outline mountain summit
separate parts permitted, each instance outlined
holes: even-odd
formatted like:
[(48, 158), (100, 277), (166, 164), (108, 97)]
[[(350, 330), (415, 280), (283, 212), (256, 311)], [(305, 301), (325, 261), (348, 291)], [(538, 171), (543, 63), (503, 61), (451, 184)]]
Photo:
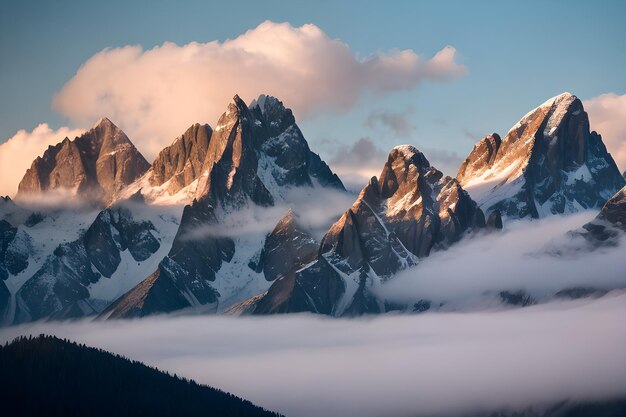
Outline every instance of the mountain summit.
[(613, 159), (606, 149), (599, 134), (590, 131), (588, 116), (580, 100), (570, 93), (564, 93), (550, 99), (524, 116), (502, 139), (496, 134), (489, 135), (477, 143), (458, 171), (457, 179), (487, 213), (497, 210), (508, 217), (542, 217), (552, 214), (574, 212), (584, 209), (601, 207), (615, 192), (623, 187), (626, 182), (620, 173)]
[(106, 118), (102, 118), (87, 132), (73, 140), (66, 138), (55, 146), (50, 146), (41, 157), (35, 159), (18, 186), (18, 196), (22, 197), (52, 190), (64, 190), (83, 197), (110, 202), (116, 193), (146, 172), (150, 165), (132, 143), (123, 131)]
[[(307, 190), (326, 189), (345, 191), (340, 180), (320, 158), (311, 151), (290, 110), (274, 97), (262, 96), (248, 106), (239, 96), (235, 96), (217, 123), (210, 140), (192, 204), (185, 206), (177, 233), (168, 256), (161, 261), (157, 270), (110, 306), (102, 315), (109, 318), (142, 316), (188, 308), (200, 308), (206, 311), (218, 311), (268, 289), (274, 279), (279, 275), (280, 260), (272, 258), (276, 252), (288, 257), (287, 252), (270, 242), (266, 247), (267, 262), (263, 267), (254, 261), (266, 246), (265, 232), (240, 233), (245, 223), (237, 216), (242, 210), (264, 208), (281, 204), (289, 206), (293, 203), (290, 191), (297, 187)], [(224, 226), (233, 222), (235, 217), (237, 227), (228, 228)], [(283, 241), (278, 244), (289, 245), (293, 242)]]
[(340, 316), (383, 312), (387, 309), (383, 300), (378, 299), (374, 293), (376, 288), (398, 271), (417, 264), (419, 258), (428, 256), (433, 249), (444, 248), (459, 240), (466, 232), (485, 228), (485, 219), (483, 213), (455, 179), (444, 175), (430, 164), (426, 157), (413, 146), (403, 145), (392, 149), (379, 177), (373, 177), (363, 189), (351, 208), (328, 230), (319, 247), (318, 254), (312, 262), (287, 274), (284, 279), (276, 281), (264, 296), (254, 301), (254, 306), (247, 305), (245, 311), (257, 314), (306, 311)]

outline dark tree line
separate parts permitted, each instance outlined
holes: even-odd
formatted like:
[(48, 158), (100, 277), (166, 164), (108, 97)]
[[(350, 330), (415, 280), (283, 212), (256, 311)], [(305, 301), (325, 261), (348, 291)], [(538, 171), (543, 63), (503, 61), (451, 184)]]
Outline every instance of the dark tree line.
[(93, 416), (252, 416), (277, 417), (278, 414), (264, 410), (247, 401), (217, 389), (198, 384), (194, 381), (165, 373), (136, 361), (98, 349), (50, 336), (41, 335), (37, 337), (21, 337), (0, 347), (0, 414), (4, 416)]

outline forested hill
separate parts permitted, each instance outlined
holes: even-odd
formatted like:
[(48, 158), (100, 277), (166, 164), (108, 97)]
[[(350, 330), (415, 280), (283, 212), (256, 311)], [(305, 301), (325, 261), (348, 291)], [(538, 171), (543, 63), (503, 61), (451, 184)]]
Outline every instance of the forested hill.
[(3, 415), (10, 416), (163, 416), (248, 416), (279, 417), (276, 413), (267, 411), (247, 401), (214, 388), (198, 384), (194, 381), (173, 376), (135, 361), (101, 350), (54, 337), (42, 335), (38, 337), (22, 337), (0, 347), (0, 402)]

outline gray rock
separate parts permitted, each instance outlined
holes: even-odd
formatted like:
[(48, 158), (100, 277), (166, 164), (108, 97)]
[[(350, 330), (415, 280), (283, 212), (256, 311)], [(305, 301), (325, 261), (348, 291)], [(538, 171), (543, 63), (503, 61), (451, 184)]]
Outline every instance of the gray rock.
[(524, 291), (520, 290), (521, 291), (510, 292), (512, 291), (503, 291), (499, 293), (500, 299), (506, 304), (517, 306), (524, 307), (532, 305), (536, 303), (534, 299)]
[[(262, 269), (267, 280), (275, 282), (268, 291), (260, 297), (252, 297), (256, 300), (245, 300), (243, 304), (254, 304), (254, 308), (248, 308), (249, 313), (256, 314), (272, 314), (286, 312), (297, 307), (297, 302), (294, 302), (294, 293), (300, 292), (300, 297), (304, 296), (295, 282), (296, 272), (300, 268), (315, 259), (319, 245), (306, 229), (300, 224), (298, 216), (290, 209), (287, 214), (280, 220), (274, 229), (266, 238), (263, 250), (263, 262)], [(303, 297), (298, 301), (306, 301)]]
[(151, 231), (155, 229), (151, 222), (135, 220), (131, 211), (123, 201), (100, 212), (96, 219), (79, 239), (59, 245), (45, 261), (40, 269), (33, 274), (16, 293), (17, 308), (15, 321), (18, 323), (50, 317), (63, 317), (69, 309), (74, 313), (78, 311), (70, 306), (89, 299), (88, 286), (102, 279), (110, 278), (117, 269), (121, 261), (121, 252), (128, 250), (135, 261), (142, 261), (158, 250), (160, 244)]
[(461, 184), (472, 192), (477, 185), (476, 198), (481, 208), (488, 214), (497, 209), (506, 217), (542, 217), (552, 214), (566, 213), (591, 208), (599, 208), (618, 190), (626, 184), (613, 159), (606, 149), (599, 134), (590, 131), (588, 117), (580, 100), (572, 94), (565, 93), (549, 100), (529, 113), (513, 127), (502, 141), (496, 134), (485, 137), (474, 148), (459, 170), (457, 178)]
[[(316, 260), (295, 273), (292, 299), (282, 300), (282, 305), (288, 305), (294, 309), (285, 311), (308, 311), (337, 315), (355, 315), (367, 313), (377, 313), (385, 310), (385, 304), (372, 293), (372, 288), (389, 279), (400, 270), (417, 264), (419, 258), (428, 256), (433, 249), (443, 249), (457, 241), (468, 231), (485, 228), (484, 216), (476, 204), (453, 178), (443, 176), (441, 172), (432, 167), (423, 154), (413, 147), (405, 145), (392, 150), (380, 176), (380, 180), (374, 177), (362, 191), (353, 206), (331, 227), (322, 240)], [(276, 282), (270, 289), (264, 300), (272, 295)], [(284, 291), (279, 294), (284, 297)]]
[(626, 186), (608, 200), (594, 220), (584, 225), (582, 231), (572, 232), (576, 235), (582, 235), (591, 245), (591, 249), (604, 246), (614, 246), (618, 245), (620, 236), (626, 231)]
[(212, 208), (195, 200), (192, 205), (185, 207), (178, 232), (168, 256), (160, 264), (156, 271), (109, 306), (102, 314), (103, 318), (120, 318), (141, 317), (158, 313), (166, 313), (190, 307), (218, 303), (219, 294), (211, 285), (224, 261), (230, 261), (234, 253), (234, 241), (227, 237), (216, 236), (208, 232), (206, 227), (217, 222)]
[(51, 146), (45, 151), (43, 156), (36, 158), (18, 185), (18, 198), (51, 190), (66, 189), (88, 199), (107, 202), (112, 201), (118, 192), (145, 173), (150, 165), (135, 147), (124, 133), (107, 118), (103, 118), (89, 131), (73, 140), (66, 138), (55, 146)]
[(488, 229), (500, 230), (503, 228), (503, 223), (500, 211), (496, 209), (490, 213), (488, 218), (486, 222), (486, 225)]
[[(280, 101), (272, 97), (262, 96), (249, 107), (236, 95), (217, 123), (210, 140), (196, 191), (196, 200), (185, 208), (171, 251), (155, 272), (102, 313), (102, 317), (113, 318), (140, 316), (189, 308), (200, 308), (218, 303), (221, 296), (212, 283), (218, 278), (222, 263), (231, 261), (236, 249), (234, 240), (227, 236), (216, 236), (202, 232), (219, 222), (218, 214), (224, 218), (251, 204), (264, 207), (271, 206), (289, 187), (318, 185), (345, 190), (338, 178), (320, 158), (310, 150), (290, 110), (285, 108)], [(283, 281), (293, 274), (293, 266), (309, 256), (308, 252), (312, 247), (305, 233), (292, 221), (285, 219), (267, 239), (264, 248), (258, 248), (256, 257), (249, 262), (249, 268), (263, 272), (269, 281)], [(303, 240), (295, 247), (288, 247), (292, 242), (282, 242), (280, 236), (288, 234)], [(283, 309), (276, 304), (266, 308), (272, 311)]]
[(169, 194), (174, 194), (183, 188), (189, 185), (198, 178), (202, 171), (202, 167), (213, 131), (209, 125), (194, 124), (182, 135), (175, 140), (172, 144), (161, 151), (153, 163), (151, 169), (150, 184), (154, 186), (160, 186), (169, 181), (168, 188)]

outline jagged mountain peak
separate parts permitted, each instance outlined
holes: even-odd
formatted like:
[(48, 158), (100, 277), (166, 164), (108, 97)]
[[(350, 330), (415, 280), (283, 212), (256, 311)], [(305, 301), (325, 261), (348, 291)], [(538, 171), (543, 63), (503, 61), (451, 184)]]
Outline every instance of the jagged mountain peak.
[(239, 96), (235, 95), (227, 110), (220, 118), (211, 138), (196, 192), (196, 199), (205, 200), (212, 205), (240, 207), (246, 204), (248, 199), (258, 205), (266, 206), (274, 204), (274, 198), (259, 177), (257, 173), (259, 158), (257, 152), (259, 145), (264, 139), (254, 118), (245, 103)]
[(481, 140), (473, 149), (460, 168), (456, 178), (487, 213), (498, 209), (505, 217), (541, 217), (553, 214), (571, 212), (589, 208), (599, 208), (618, 190), (624, 185), (624, 181), (598, 133), (590, 131), (588, 115), (584, 110), (581, 100), (571, 93), (563, 93), (548, 100), (528, 113), (510, 129), (505, 138), (500, 141), (492, 135)]
[(240, 206), (250, 202), (263, 206), (272, 205), (278, 199), (283, 199), (283, 187), (314, 185), (313, 179), (321, 185), (344, 189), (340, 180), (318, 156), (312, 152), (296, 123), (292, 111), (284, 107), (281, 101), (271, 96), (263, 96), (253, 102), (250, 109), (239, 96), (235, 96), (227, 110), (220, 118), (213, 134), (195, 196), (199, 200), (207, 200), (211, 204), (225, 206)]
[(110, 127), (117, 128), (117, 126), (107, 117), (102, 117), (97, 121), (93, 124), (92, 129), (95, 129), (102, 126), (103, 127)]
[(195, 123), (185, 130), (183, 134), (175, 138), (171, 144), (160, 151), (146, 174), (137, 180), (120, 193), (119, 198), (124, 198), (139, 192), (150, 202), (156, 204), (169, 204), (190, 203), (195, 193), (213, 131), (210, 125), (206, 124)]
[(257, 305), (268, 305), (289, 311), (311, 311), (337, 315), (348, 315), (385, 311), (384, 303), (374, 295), (374, 289), (398, 271), (416, 264), (419, 258), (427, 256), (433, 248), (444, 248), (460, 239), (468, 231), (486, 227), (483, 213), (455, 179), (445, 176), (430, 164), (425, 156), (413, 146), (404, 145), (392, 149), (379, 178), (373, 177), (363, 189), (354, 203), (330, 228), (322, 240), (315, 260), (295, 272), (286, 291), (286, 284), (277, 281), (261, 299), (256, 301)]
[(249, 111), (248, 107), (243, 99), (241, 99), (239, 95), (235, 93), (232, 100), (229, 104), (225, 113), (225, 115), (232, 116), (232, 115), (237, 116), (248, 111)]
[(123, 188), (145, 173), (150, 165), (132, 143), (125, 133), (108, 119), (104, 117), (88, 131), (72, 140), (65, 138), (62, 142), (48, 148), (41, 157), (35, 159), (18, 186), (18, 196), (30, 195), (60, 189), (92, 199), (108, 202)]
[(411, 188), (418, 184), (416, 182), (418, 176), (426, 170), (431, 168), (430, 164), (426, 157), (416, 147), (409, 145), (403, 145), (393, 148), (390, 152), (388, 158), (379, 177), (378, 184), (381, 197), (385, 199), (397, 194), (401, 197), (407, 194)]
[[(190, 241), (188, 236), (197, 230), (212, 229), (217, 224), (228, 223), (239, 210), (271, 206), (278, 202), (290, 206), (296, 193), (291, 192), (294, 187), (328, 187), (344, 191), (342, 183), (319, 156), (311, 151), (291, 112), (277, 99), (266, 97), (252, 103), (250, 108), (236, 95), (221, 116), (211, 137), (191, 206), (186, 206), (171, 250), (155, 272), (120, 300), (112, 316), (135, 314), (142, 315), (188, 307), (212, 306), (222, 309), (269, 288), (270, 281), (291, 272), (293, 265), (284, 265), (287, 255), (299, 260), (308, 259), (317, 252), (318, 245), (298, 220), (296, 212), (287, 213), (268, 237), (263, 234), (252, 233), (240, 236), (235, 229), (230, 237), (228, 232), (206, 236), (200, 241)], [(140, 300), (137, 294), (143, 294), (149, 299), (158, 299), (158, 303), (150, 306)], [(235, 265), (246, 265), (250, 268), (234, 271)], [(293, 247), (280, 247), (283, 240), (289, 242)], [(283, 239), (283, 234), (292, 237)], [(167, 289), (166, 295), (160, 292)]]

